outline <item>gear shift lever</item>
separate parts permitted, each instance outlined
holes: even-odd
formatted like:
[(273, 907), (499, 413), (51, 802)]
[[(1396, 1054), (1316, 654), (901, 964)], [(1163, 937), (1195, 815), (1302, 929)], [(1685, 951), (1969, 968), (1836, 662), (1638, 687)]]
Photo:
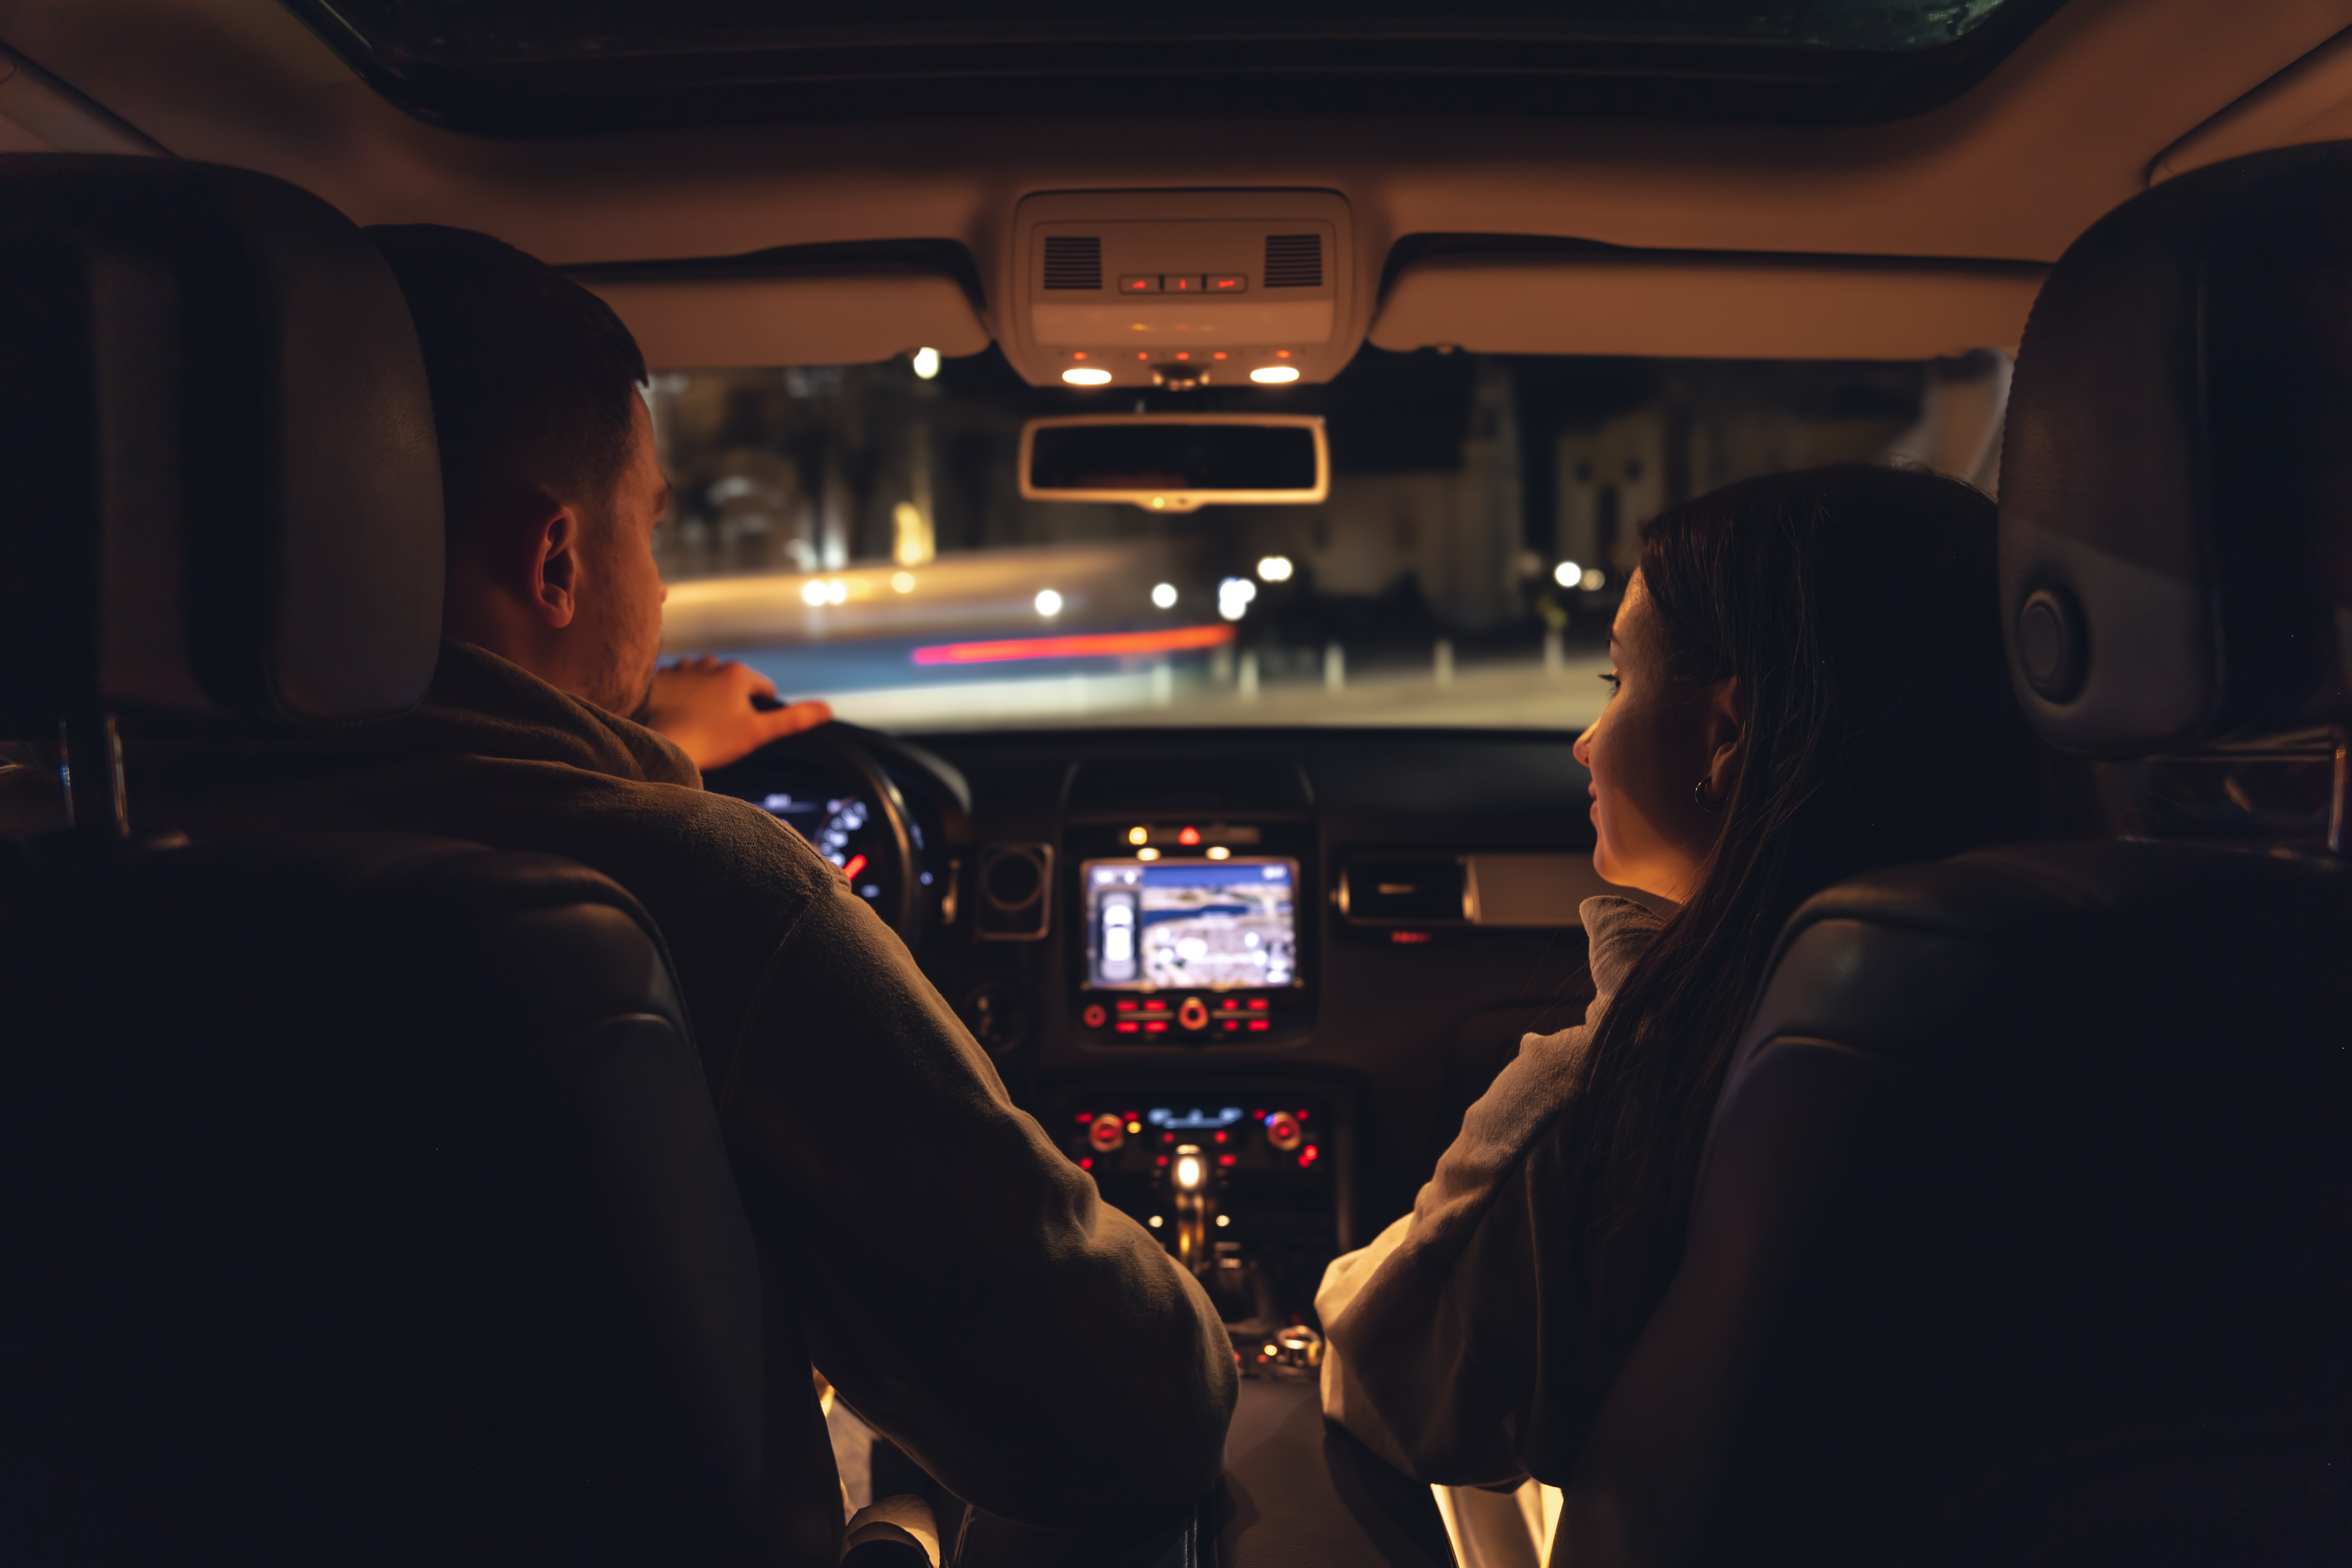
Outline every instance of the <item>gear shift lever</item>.
[(1210, 1171), (1206, 1158), (1198, 1145), (1179, 1145), (1169, 1170), (1172, 1191), (1178, 1260), (1198, 1276), (1205, 1276), (1212, 1266), (1213, 1253), (1208, 1236), (1213, 1223), (1216, 1203), (1210, 1186)]

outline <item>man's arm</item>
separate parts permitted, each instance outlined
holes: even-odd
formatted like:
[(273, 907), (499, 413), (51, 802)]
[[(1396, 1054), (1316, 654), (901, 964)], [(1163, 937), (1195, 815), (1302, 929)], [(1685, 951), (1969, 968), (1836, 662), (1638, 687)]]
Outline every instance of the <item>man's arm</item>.
[(775, 740), (821, 725), (833, 718), (829, 705), (817, 700), (764, 708), (754, 705), (758, 699), (775, 700), (774, 681), (741, 662), (702, 656), (658, 668), (639, 721), (679, 744), (698, 768), (707, 771), (727, 765)]
[(780, 944), (736, 1051), (722, 1099), (722, 1117), (755, 1227), (796, 1283), (798, 1310), (818, 1366), (857, 1411), (965, 1500), (1013, 1521), (1055, 1530), (1107, 1531), (1177, 1515), (1215, 1483), (1237, 1383), (1230, 1342), (1203, 1290), (1139, 1224), (1101, 1201), (1094, 1186), (1009, 1100), (990, 1061), (890, 931), (845, 886), (816, 900)]

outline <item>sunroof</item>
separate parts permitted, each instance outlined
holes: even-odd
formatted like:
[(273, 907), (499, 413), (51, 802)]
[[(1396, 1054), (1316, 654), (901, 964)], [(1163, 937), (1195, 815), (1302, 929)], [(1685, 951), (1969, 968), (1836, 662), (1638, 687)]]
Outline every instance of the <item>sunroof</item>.
[(881, 0), (856, 5), (772, 0), (283, 0), (373, 85), (404, 110), (437, 123), (499, 135), (550, 135), (653, 127), (880, 117), (1124, 111), (1461, 112), (1846, 123), (1905, 117), (1948, 100), (1983, 77), (2063, 0)]

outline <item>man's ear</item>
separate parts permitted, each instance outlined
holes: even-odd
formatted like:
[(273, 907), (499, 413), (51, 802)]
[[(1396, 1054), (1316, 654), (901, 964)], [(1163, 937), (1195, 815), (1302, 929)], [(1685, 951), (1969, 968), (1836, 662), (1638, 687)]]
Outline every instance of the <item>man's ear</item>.
[(567, 628), (577, 614), (580, 569), (581, 518), (574, 508), (542, 494), (530, 514), (526, 601), (538, 618), (551, 630)]
[(1744, 724), (1736, 680), (1727, 677), (1715, 684), (1708, 700), (1706, 721), (1710, 758), (1707, 780), (1708, 793), (1718, 800), (1727, 798), (1744, 759)]

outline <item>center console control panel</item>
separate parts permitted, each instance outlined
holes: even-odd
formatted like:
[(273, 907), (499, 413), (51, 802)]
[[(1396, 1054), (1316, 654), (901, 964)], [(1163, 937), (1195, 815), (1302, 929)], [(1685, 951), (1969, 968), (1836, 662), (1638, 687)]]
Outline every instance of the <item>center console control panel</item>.
[(1343, 1090), (1307, 1083), (1104, 1084), (1064, 1095), (1046, 1124), (1073, 1164), (1091, 1174), (1104, 1200), (1145, 1225), (1202, 1281), (1230, 1329), (1244, 1371), (1273, 1377), (1299, 1372), (1319, 1358), (1319, 1341), (1311, 1329), (1284, 1336), (1309, 1323), (1313, 1294), (1326, 1266), (1346, 1242), (1344, 1212), (1353, 1141), (1345, 1125), (1353, 1107)]
[(1073, 874), (1072, 968), (1078, 983), (1070, 1013), (1082, 1039), (1103, 1046), (1273, 1045), (1306, 1033), (1313, 1022), (1314, 914), (1318, 909), (1312, 826), (1303, 822), (1151, 821), (1072, 825), (1065, 849)]

